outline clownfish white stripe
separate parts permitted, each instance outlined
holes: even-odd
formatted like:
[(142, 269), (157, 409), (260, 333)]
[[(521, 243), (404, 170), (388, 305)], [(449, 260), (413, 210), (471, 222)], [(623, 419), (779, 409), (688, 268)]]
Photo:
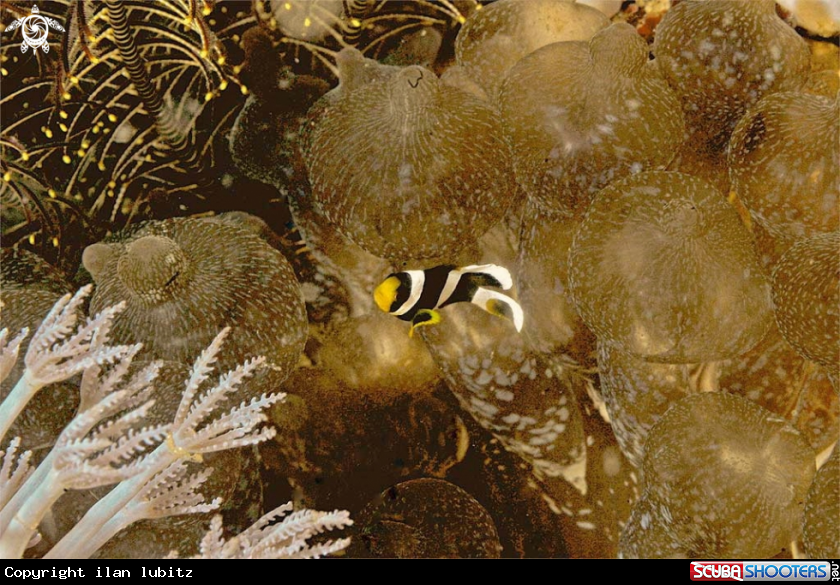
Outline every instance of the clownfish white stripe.
[(397, 310), (392, 313), (397, 317), (404, 314), (413, 308), (422, 294), (425, 282), (425, 275), (424, 271), (418, 270), (404, 271), (410, 278), (411, 282), (411, 290), (407, 301)]
[[(472, 298), (471, 302), (486, 311), (498, 316), (506, 317), (510, 317), (512, 320), (517, 332), (521, 332), (524, 321), (524, 314), (519, 304), (509, 297), (496, 291), (479, 287)], [(499, 310), (493, 306), (493, 302), (500, 303), (505, 307), (507, 307), (507, 311)], [(505, 314), (509, 310), (509, 315)]]
[(436, 305), (438, 307), (444, 304), (453, 294), (462, 277), (462, 272), (459, 270), (452, 270), (447, 276), (447, 278), (443, 288), (438, 298)]

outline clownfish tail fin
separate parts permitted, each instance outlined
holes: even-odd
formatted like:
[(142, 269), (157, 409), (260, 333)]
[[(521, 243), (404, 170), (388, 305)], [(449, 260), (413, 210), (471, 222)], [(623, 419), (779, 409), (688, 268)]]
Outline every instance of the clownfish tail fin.
[(483, 288), (478, 288), (470, 301), (491, 314), (508, 319), (513, 322), (517, 332), (521, 332), (524, 321), (524, 314), (520, 305), (513, 299), (499, 292)]

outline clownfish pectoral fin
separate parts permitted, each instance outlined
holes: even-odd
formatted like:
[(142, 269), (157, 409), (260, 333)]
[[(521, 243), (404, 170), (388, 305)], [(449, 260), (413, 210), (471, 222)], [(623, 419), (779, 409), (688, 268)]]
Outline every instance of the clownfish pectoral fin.
[(512, 321), (517, 331), (520, 333), (524, 322), (524, 314), (521, 307), (516, 301), (504, 294), (491, 290), (482, 288), (478, 288), (471, 301), (489, 313)]
[(419, 327), (437, 324), (441, 322), (441, 316), (438, 311), (429, 309), (420, 309), (412, 320), (412, 324), (409, 333), (409, 337), (413, 337), (414, 330)]

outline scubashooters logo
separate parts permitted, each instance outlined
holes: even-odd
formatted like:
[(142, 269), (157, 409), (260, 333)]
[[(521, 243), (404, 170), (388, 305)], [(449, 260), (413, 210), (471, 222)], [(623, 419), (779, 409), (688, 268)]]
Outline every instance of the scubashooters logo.
[(696, 581), (705, 581), (709, 580), (720, 581), (743, 581), (743, 563), (737, 562), (691, 562), (691, 580)]
[(9, 25), (4, 32), (13, 31), (21, 27), (23, 37), (23, 41), (21, 45), (21, 52), (25, 54), (30, 47), (36, 51), (40, 47), (44, 53), (49, 53), (49, 46), (47, 38), (49, 28), (62, 32), (65, 30), (56, 20), (41, 15), (37, 5), (33, 5), (30, 15), (16, 20)]
[(690, 568), (690, 580), (695, 581), (828, 581), (831, 577), (831, 567), (828, 561), (809, 561), (789, 560), (782, 561), (692, 561)]

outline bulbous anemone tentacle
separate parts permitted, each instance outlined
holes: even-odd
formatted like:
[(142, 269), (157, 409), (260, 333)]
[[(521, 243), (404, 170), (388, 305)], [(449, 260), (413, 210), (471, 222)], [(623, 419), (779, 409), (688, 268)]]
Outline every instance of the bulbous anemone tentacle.
[(128, 289), (149, 305), (173, 296), (175, 292), (188, 278), (189, 261), (183, 251), (176, 242), (167, 237), (154, 235), (142, 237), (130, 243), (118, 262), (117, 273)]
[(223, 327), (232, 327), (221, 366), (228, 367), (258, 355), (265, 355), (272, 367), (259, 371), (248, 391), (259, 393), (265, 384), (273, 386), (283, 380), (296, 365), (307, 336), (307, 322), (302, 292), (291, 267), (279, 252), (235, 221), (224, 218), (175, 218), (140, 224), (88, 248), (83, 258), (97, 285), (91, 304), (93, 310), (125, 301), (126, 309), (113, 324), (113, 338), (121, 343), (143, 343), (143, 357), (190, 363)]
[(440, 81), (432, 71), (418, 66), (396, 67), (382, 65), (362, 57), (358, 50), (346, 49), (339, 54), (340, 85), (312, 107), (306, 127), (304, 154), (314, 199), (327, 219), (349, 238), (371, 254), (396, 261), (451, 256), (472, 243), (504, 215), (515, 191), (510, 170), (510, 155), (495, 108), (469, 93)]

